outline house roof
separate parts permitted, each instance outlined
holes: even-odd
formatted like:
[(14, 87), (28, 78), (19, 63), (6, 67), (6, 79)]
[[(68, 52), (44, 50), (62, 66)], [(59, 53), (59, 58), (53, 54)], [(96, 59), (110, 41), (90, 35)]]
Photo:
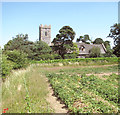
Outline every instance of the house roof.
[(89, 54), (89, 50), (94, 47), (99, 47), (102, 55), (103, 54), (106, 52), (106, 48), (105, 48), (104, 44), (87, 44), (83, 42), (81, 43), (76, 42), (78, 43), (76, 43), (79, 49), (81, 49), (79, 48), (83, 46), (84, 48), (84, 50), (80, 50), (80, 53), (78, 54)]

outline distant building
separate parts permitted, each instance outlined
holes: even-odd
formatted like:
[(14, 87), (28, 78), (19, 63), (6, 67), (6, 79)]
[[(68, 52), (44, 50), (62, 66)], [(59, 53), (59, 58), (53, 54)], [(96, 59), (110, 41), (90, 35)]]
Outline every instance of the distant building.
[[(90, 48), (91, 49), (94, 47), (99, 47), (101, 52), (101, 54), (105, 54), (106, 53), (106, 49), (104, 45), (105, 44), (87, 44), (83, 42), (81, 42), (83, 43), (77, 42), (76, 43), (79, 49), (79, 53), (78, 58), (84, 58), (89, 55)], [(43, 27), (42, 23), (39, 27), (39, 40), (46, 42), (49, 46), (53, 47), (53, 44), (51, 42), (51, 25), (47, 26), (49, 25), (44, 25)]]
[(87, 44), (83, 42), (81, 43), (76, 42), (78, 43), (76, 43), (79, 49), (79, 54), (78, 58), (83, 58), (89, 55), (90, 48), (91, 49), (94, 47), (99, 47), (100, 49), (101, 54), (105, 54), (106, 53), (106, 49), (104, 45), (105, 44)]
[(51, 43), (51, 25), (48, 26), (46, 25), (43, 26), (42, 23), (39, 27), (39, 42), (40, 40), (46, 42), (50, 47)]

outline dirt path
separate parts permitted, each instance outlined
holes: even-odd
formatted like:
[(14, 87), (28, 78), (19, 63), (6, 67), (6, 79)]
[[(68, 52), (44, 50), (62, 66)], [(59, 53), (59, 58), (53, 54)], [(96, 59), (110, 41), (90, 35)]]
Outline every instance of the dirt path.
[(108, 72), (110, 73), (105, 73), (93, 74), (95, 73), (85, 74), (88, 76), (93, 75), (101, 77), (103, 76), (107, 76), (113, 74), (113, 73), (118, 75), (118, 72)]
[(46, 100), (50, 103), (50, 105), (54, 110), (55, 113), (67, 113), (68, 111), (65, 105), (65, 104), (60, 103), (60, 100), (56, 99), (58, 98), (54, 96), (54, 92), (51, 86), (50, 87), (50, 83), (49, 83), (47, 78), (46, 77), (46, 81), (48, 85), (48, 92), (49, 90), (48, 96)]
[(109, 65), (98, 65), (88, 66), (90, 65), (86, 66), (79, 66), (81, 65), (77, 66), (72, 65), (74, 66), (61, 66), (49, 67), (43, 67), (47, 70), (56, 70), (69, 68), (73, 68), (84, 67), (82, 68), (86, 67), (90, 67), (88, 68), (94, 67), (92, 68), (101, 67), (105, 67), (119, 65), (117, 64), (113, 64)]

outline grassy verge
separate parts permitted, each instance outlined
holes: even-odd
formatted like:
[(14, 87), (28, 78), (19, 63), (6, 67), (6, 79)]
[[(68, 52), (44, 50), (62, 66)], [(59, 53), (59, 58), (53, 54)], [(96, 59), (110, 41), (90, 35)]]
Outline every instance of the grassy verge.
[(46, 98), (47, 94), (48, 94), (47, 85), (44, 78), (41, 73), (37, 66), (31, 66), (24, 70), (13, 71), (9, 77), (7, 78), (6, 82), (3, 83), (2, 88), (2, 110), (6, 108), (8, 108), (8, 111), (5, 112), (9, 113), (49, 113), (53, 111), (50, 107), (48, 102), (47, 102), (45, 98)]

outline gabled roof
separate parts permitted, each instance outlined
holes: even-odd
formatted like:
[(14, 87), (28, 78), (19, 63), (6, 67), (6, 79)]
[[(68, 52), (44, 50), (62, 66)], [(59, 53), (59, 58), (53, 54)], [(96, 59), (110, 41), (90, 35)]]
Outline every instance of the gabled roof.
[(94, 47), (99, 47), (101, 52), (101, 54), (102, 54), (106, 53), (106, 49), (104, 45), (105, 44), (87, 44), (83, 42), (81, 43), (76, 42), (76, 43), (79, 49), (81, 46), (84, 46), (84, 50), (80, 50), (80, 53), (78, 54), (89, 54), (89, 50)]

